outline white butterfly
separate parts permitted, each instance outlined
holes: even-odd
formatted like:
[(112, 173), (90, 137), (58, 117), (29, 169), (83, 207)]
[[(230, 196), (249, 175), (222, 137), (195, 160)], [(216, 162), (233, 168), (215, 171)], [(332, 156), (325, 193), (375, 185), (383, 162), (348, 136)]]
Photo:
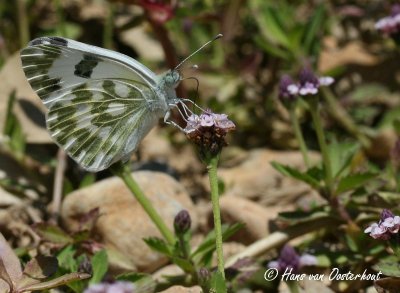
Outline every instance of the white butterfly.
[(71, 157), (86, 170), (96, 172), (107, 168), (112, 164), (120, 160), (128, 160), (146, 134), (156, 125), (158, 120), (163, 116), (165, 122), (178, 126), (173, 122), (168, 120), (171, 109), (183, 101), (176, 96), (175, 89), (182, 79), (178, 69), (185, 61), (214, 40), (223, 35), (217, 35), (214, 39), (208, 42), (182, 61), (175, 69), (157, 75), (136, 60), (120, 53), (59, 37), (42, 37), (31, 41), (27, 47), (20, 52), (24, 72), (30, 84), (48, 109), (46, 120), (47, 127), (53, 139)]

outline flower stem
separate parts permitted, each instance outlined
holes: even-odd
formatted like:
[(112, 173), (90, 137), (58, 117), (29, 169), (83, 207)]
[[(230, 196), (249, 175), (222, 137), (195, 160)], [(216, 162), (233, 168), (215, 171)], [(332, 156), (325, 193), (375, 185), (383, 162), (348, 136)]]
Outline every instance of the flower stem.
[(295, 133), (296, 138), (299, 144), (303, 159), (308, 170), (309, 166), (310, 168), (310, 163), (308, 155), (308, 150), (306, 145), (300, 128), (299, 121), (296, 115), (295, 109), (296, 109), (295, 105), (294, 105), (289, 108), (290, 117)]
[(103, 44), (104, 48), (111, 49), (113, 48), (113, 34), (114, 24), (115, 10), (115, 6), (112, 2), (108, 3), (108, 13), (104, 27), (103, 36)]
[(322, 123), (319, 111), (319, 102), (318, 97), (309, 97), (308, 102), (313, 122), (316, 132), (318, 141), (322, 155), (325, 172), (325, 181), (327, 189), (330, 195), (332, 195), (333, 189), (333, 182), (332, 167), (331, 163), (327, 144), (322, 126)]
[(140, 204), (161, 233), (167, 242), (172, 245), (175, 243), (175, 238), (171, 230), (167, 227), (165, 223), (161, 217), (154, 208), (150, 201), (145, 195), (137, 183), (131, 175), (131, 171), (128, 165), (120, 163), (116, 163), (111, 167), (111, 171), (117, 176), (121, 178)]
[(219, 158), (219, 154), (211, 157), (208, 161), (207, 168), (210, 183), (211, 191), (211, 196), (213, 211), (214, 221), (214, 225), (216, 241), (216, 249), (218, 266), (218, 270), (225, 280), (224, 268), (224, 264), (222, 242), (222, 233), (220, 212), (219, 199), (218, 183), (217, 172), (217, 167)]
[(19, 39), (21, 48), (22, 47), (26, 46), (29, 41), (30, 37), (29, 26), (29, 22), (26, 7), (26, 0), (17, 0), (16, 2), (17, 6), (18, 21)]

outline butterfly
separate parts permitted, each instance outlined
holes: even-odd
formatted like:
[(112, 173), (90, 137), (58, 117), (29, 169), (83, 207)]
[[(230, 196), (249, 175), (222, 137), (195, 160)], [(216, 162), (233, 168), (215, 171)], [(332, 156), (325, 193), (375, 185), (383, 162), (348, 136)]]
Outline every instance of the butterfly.
[(74, 160), (87, 171), (96, 172), (103, 170), (119, 160), (127, 161), (138, 147), (139, 143), (156, 124), (160, 118), (164, 117), (164, 122), (180, 127), (169, 119), (171, 110), (184, 100), (177, 97), (175, 89), (182, 79), (179, 69), (183, 63), (214, 40), (223, 36), (219, 34), (187, 57), (173, 69), (158, 75), (136, 60), (121, 53), (60, 37), (42, 37), (32, 40), (20, 53), (23, 70), (28, 81), (47, 108), (46, 121), (47, 128), (54, 141)]

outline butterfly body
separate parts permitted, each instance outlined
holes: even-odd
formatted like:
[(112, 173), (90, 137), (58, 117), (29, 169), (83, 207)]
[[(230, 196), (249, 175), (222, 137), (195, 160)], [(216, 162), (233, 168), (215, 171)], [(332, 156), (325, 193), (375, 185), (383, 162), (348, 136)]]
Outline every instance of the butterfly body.
[(21, 58), (24, 71), (28, 81), (47, 107), (46, 123), (50, 134), (57, 144), (61, 147), (77, 162), (86, 170), (95, 172), (105, 169), (115, 162), (122, 160), (127, 160), (143, 138), (157, 123), (160, 118), (168, 116), (170, 109), (176, 105), (179, 100), (176, 96), (175, 89), (182, 78), (177, 70), (170, 70), (163, 74), (157, 75), (137, 61), (123, 54), (59, 37), (43, 37), (31, 41), (27, 47), (21, 51)]

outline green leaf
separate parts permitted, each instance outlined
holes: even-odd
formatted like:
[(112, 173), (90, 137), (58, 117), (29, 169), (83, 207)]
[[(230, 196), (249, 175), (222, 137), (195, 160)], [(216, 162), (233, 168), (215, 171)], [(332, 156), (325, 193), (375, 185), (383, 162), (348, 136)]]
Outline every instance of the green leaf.
[(91, 185), (95, 182), (96, 178), (96, 177), (95, 173), (87, 173), (80, 182), (79, 187), (79, 188), (83, 188)]
[(392, 259), (388, 259), (381, 261), (373, 266), (373, 268), (375, 271), (382, 272), (384, 275), (394, 277), (400, 277), (400, 265), (397, 260), (398, 259), (393, 258)]
[(270, 42), (274, 44), (283, 46), (286, 48), (290, 48), (290, 43), (286, 33), (286, 28), (284, 28), (280, 20), (280, 11), (273, 7), (269, 5), (265, 5), (263, 1), (259, 1), (255, 5), (256, 1), (251, 1), (250, 3), (253, 15), (258, 25), (261, 34), (265, 39), (265, 41)]
[(72, 245), (68, 245), (62, 250), (58, 253), (57, 258), (59, 266), (66, 270), (66, 271), (71, 272), (77, 271), (79, 264), (75, 257), (76, 251), (76, 250)]
[(146, 244), (153, 250), (160, 253), (168, 256), (172, 256), (171, 248), (168, 245), (164, 240), (157, 237), (151, 237), (149, 238), (143, 239)]
[[(155, 292), (156, 283), (153, 279), (151, 275), (142, 273), (128, 273), (120, 275), (115, 278), (120, 281), (126, 281), (134, 283), (134, 292)], [(184, 282), (182, 279), (179, 281)]]
[(7, 108), (5, 116), (5, 125), (3, 131), (4, 134), (10, 138), (9, 145), (13, 152), (17, 158), (21, 158), (24, 153), (26, 145), (25, 135), (24, 135), (22, 127), (20, 123), (17, 118), (13, 112), (14, 104), (15, 106), (16, 96), (15, 91), (13, 91), (10, 96), (8, 101)]
[(194, 272), (195, 270), (195, 269), (193, 265), (189, 260), (179, 257), (173, 257), (172, 259), (173, 263), (174, 263), (180, 267), (183, 271), (188, 272)]
[(101, 250), (94, 255), (91, 260), (92, 267), (93, 273), (92, 277), (89, 283), (92, 284), (101, 282), (103, 278), (108, 270), (108, 259), (107, 255), (106, 250)]
[(134, 283), (141, 279), (149, 276), (148, 274), (140, 273), (131, 272), (127, 273), (121, 274), (117, 276), (116, 275), (116, 280), (121, 281), (128, 281)]
[[(196, 256), (200, 254), (204, 254), (210, 251), (214, 251), (215, 249), (215, 232), (213, 229), (206, 237), (196, 250), (192, 253), (192, 257)], [(230, 226), (226, 225), (222, 225), (222, 235), (223, 241), (224, 241), (230, 237), (243, 227), (244, 227), (244, 223), (236, 223)]]
[(338, 185), (336, 192), (338, 194), (354, 189), (355, 189), (363, 185), (367, 182), (373, 178), (377, 176), (377, 175), (378, 174), (374, 173), (367, 172), (365, 173), (352, 174), (348, 176), (341, 179)]
[(288, 176), (306, 183), (315, 189), (319, 189), (320, 187), (319, 181), (311, 176), (311, 175), (307, 173), (303, 173), (294, 168), (287, 166), (281, 164), (276, 162), (271, 162), (271, 165), (279, 172), (283, 175)]
[(5, 123), (3, 131), (3, 134), (10, 137), (12, 136), (12, 132), (16, 121), (15, 122), (16, 119), (13, 113), (13, 109), (15, 104), (16, 97), (16, 93), (14, 89), (10, 95), (8, 100), (7, 107), (5, 115)]
[(276, 57), (279, 57), (283, 59), (290, 59), (291, 57), (290, 52), (286, 50), (280, 48), (271, 43), (267, 42), (259, 36), (255, 36), (254, 39), (255, 43), (262, 49), (268, 53)]
[(329, 154), (331, 158), (331, 164), (332, 172), (335, 178), (339, 178), (343, 174), (348, 174), (354, 157), (360, 147), (360, 145), (356, 143), (339, 143), (336, 141), (332, 141), (329, 146)]
[(304, 51), (307, 55), (312, 55), (312, 51), (313, 45), (316, 41), (319, 41), (321, 36), (319, 34), (323, 28), (323, 26), (325, 18), (325, 10), (324, 5), (322, 2), (316, 9), (312, 18), (304, 31), (305, 35), (304, 37), (304, 41), (303, 45)]
[(45, 240), (50, 242), (65, 245), (74, 243), (73, 242), (73, 238), (67, 234), (67, 233), (57, 226), (45, 223), (38, 223), (33, 226), (36, 232)]
[(211, 282), (211, 290), (212, 288), (213, 292), (222, 293), (227, 292), (227, 289), (225, 281), (221, 273), (220, 272), (216, 272), (212, 275)]

